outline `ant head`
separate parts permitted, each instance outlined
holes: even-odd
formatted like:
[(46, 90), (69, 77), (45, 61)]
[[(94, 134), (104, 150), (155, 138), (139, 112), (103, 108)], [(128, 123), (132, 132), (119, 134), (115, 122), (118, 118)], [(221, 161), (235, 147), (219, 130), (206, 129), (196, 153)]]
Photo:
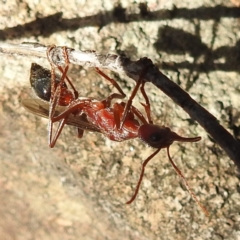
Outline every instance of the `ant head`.
[(157, 125), (149, 124), (142, 124), (144, 125), (140, 126), (138, 133), (138, 136), (139, 138), (150, 146), (154, 148), (163, 148), (167, 147), (171, 145), (175, 139), (174, 138), (174, 133), (169, 128), (165, 127), (161, 127)]
[(174, 141), (187, 142), (196, 142), (201, 140), (201, 137), (194, 137), (190, 138), (182, 137), (170, 130), (171, 129), (166, 127), (150, 124), (144, 124), (139, 128), (138, 135), (139, 138), (150, 146), (154, 148), (165, 148), (170, 146)]

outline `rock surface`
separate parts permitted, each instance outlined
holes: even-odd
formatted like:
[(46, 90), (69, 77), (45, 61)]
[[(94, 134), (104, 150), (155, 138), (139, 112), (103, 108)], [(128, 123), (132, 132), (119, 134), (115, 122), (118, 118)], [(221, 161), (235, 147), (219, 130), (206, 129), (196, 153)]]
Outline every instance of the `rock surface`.
[[(164, 240), (177, 239), (231, 239), (235, 240), (240, 239), (240, 195), (239, 174), (233, 163), (197, 123), (193, 122), (183, 110), (152, 85), (147, 84), (147, 93), (151, 100), (154, 122), (166, 126), (183, 136), (202, 136), (202, 141), (198, 143), (173, 144), (170, 150), (172, 157), (185, 175), (197, 196), (210, 212), (210, 218), (206, 217), (192, 199), (169, 163), (165, 148), (148, 164), (143, 183), (136, 201), (129, 205), (125, 205), (135, 187), (140, 172), (141, 162), (149, 156), (153, 150), (137, 140), (120, 143), (114, 143), (97, 133), (85, 133), (82, 139), (77, 138), (74, 129), (66, 126), (54, 149), (47, 148), (47, 121), (25, 111), (21, 106), (21, 99), (33, 97), (28, 80), (31, 62), (36, 62), (45, 66), (50, 66), (46, 60), (15, 56), (1, 55), (0, 64), (0, 200), (0, 240), (61, 239), (116, 239), (160, 239)], [(118, 5), (110, 1), (51, 1), (13, 0), (0, 3), (0, 41), (16, 43), (27, 42), (62, 45), (78, 49), (88, 49), (103, 53), (123, 53), (135, 60), (147, 56), (166, 74), (183, 88), (204, 107), (217, 117), (222, 125), (238, 138), (239, 134), (240, 50), (240, 8), (233, 4), (238, 1), (208, 0), (192, 1), (188, 0), (148, 1), (148, 5), (140, 1), (120, 1)], [(81, 96), (91, 96), (101, 99), (109, 95), (112, 89), (106, 82), (91, 69), (84, 69), (78, 66), (71, 66), (69, 74), (80, 91)], [(135, 83), (125, 76), (106, 73), (118, 80), (126, 94), (130, 93)], [(138, 106), (140, 100), (138, 97), (134, 103)]]

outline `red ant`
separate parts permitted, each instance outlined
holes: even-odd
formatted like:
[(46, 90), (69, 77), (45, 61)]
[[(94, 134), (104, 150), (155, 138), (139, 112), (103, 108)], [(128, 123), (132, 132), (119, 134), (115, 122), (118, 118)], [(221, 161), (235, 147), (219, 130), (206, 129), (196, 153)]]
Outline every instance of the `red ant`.
[[(59, 67), (59, 69), (62, 73), (61, 80), (50, 84), (56, 89), (51, 93), (52, 99), (52, 103), (50, 97), (50, 106), (49, 111), (46, 106), (39, 101), (35, 104), (31, 101), (27, 100), (23, 101), (23, 106), (39, 116), (49, 117), (50, 129), (52, 132), (52, 124), (56, 122), (60, 121), (57, 131), (53, 139), (50, 136), (50, 147), (54, 147), (55, 144), (65, 124), (77, 126), (81, 137), (85, 129), (102, 133), (110, 139), (118, 142), (135, 138), (139, 138), (144, 142), (150, 146), (158, 149), (143, 162), (141, 173), (134, 193), (132, 197), (127, 203), (128, 204), (132, 203), (135, 199), (138, 193), (143, 177), (146, 165), (162, 148), (167, 148), (167, 154), (171, 164), (177, 173), (183, 180), (188, 191), (193, 198), (201, 208), (206, 215), (208, 215), (208, 211), (204, 208), (190, 188), (185, 178), (181, 172), (177, 167), (170, 156), (169, 150), (170, 146), (174, 141), (185, 142), (196, 142), (201, 140), (201, 137), (186, 138), (180, 136), (166, 127), (152, 124), (152, 121), (150, 115), (150, 104), (144, 89), (144, 84), (143, 80), (144, 70), (142, 73), (136, 86), (133, 91), (131, 96), (128, 102), (115, 103), (111, 106), (112, 99), (117, 98), (123, 98), (126, 96), (116, 82), (97, 69), (97, 71), (114, 85), (119, 90), (120, 94), (115, 93), (110, 95), (107, 99), (101, 101), (89, 98), (78, 98), (77, 90), (71, 85), (75, 92), (70, 99), (69, 96), (71, 91), (67, 89), (65, 82), (65, 77), (68, 82), (71, 82), (67, 76), (68, 65), (64, 69)], [(148, 121), (139, 110), (132, 105), (132, 101), (138, 90), (139, 86), (147, 104), (144, 105)], [(70, 103), (63, 109), (58, 110), (57, 105), (63, 105), (61, 101)], [(56, 77), (51, 74), (51, 79)], [(65, 98), (65, 92), (67, 97)]]

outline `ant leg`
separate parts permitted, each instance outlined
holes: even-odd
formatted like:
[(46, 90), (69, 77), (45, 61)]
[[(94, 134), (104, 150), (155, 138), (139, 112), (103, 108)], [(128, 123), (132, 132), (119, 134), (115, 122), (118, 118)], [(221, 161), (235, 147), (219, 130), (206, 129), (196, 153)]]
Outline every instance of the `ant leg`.
[(51, 127), (51, 131), (49, 133), (49, 147), (53, 148), (55, 145), (57, 140), (61, 133), (63, 128), (66, 123), (67, 119), (67, 117), (64, 118), (60, 121), (55, 134), (52, 140), (52, 124)]
[[(115, 103), (113, 106), (113, 111), (115, 123), (115, 127), (119, 130), (120, 129), (120, 125), (121, 121), (120, 120), (124, 111), (126, 104), (123, 102), (119, 103)], [(133, 116), (136, 115), (140, 121), (144, 124), (148, 124), (148, 122), (143, 115), (138, 109), (133, 106), (132, 105), (130, 111)]]
[(62, 86), (61, 82), (62, 83), (64, 81), (64, 77), (66, 76), (68, 69), (68, 67), (66, 67), (62, 75), (60, 82), (57, 87), (56, 86), (55, 92), (51, 93), (50, 105), (49, 114), (49, 119), (51, 119), (52, 120), (54, 115), (56, 106), (58, 105), (61, 94)]
[[(49, 47), (48, 46), (47, 53), (47, 57), (49, 62), (51, 66), (51, 96), (50, 101), (49, 118), (49, 129), (51, 128), (52, 130), (52, 123), (50, 123), (51, 120), (54, 114), (56, 105), (58, 104), (60, 98), (61, 88), (61, 84), (59, 84), (57, 87), (56, 81), (56, 77), (54, 67), (55, 69), (55, 67), (50, 58), (50, 51), (57, 46), (53, 45)], [(65, 79), (63, 79), (62, 77), (60, 83)]]
[[(130, 112), (134, 112), (132, 113), (134, 114), (140, 119), (143, 124), (148, 124), (148, 123), (152, 124), (152, 122), (150, 114), (150, 104), (147, 96), (144, 89), (142, 91), (142, 87), (143, 89), (145, 83), (143, 81), (141, 88), (141, 90), (146, 102), (146, 106), (145, 104), (142, 104), (145, 108), (147, 114), (148, 120), (148, 122), (143, 115), (137, 108), (130, 104), (129, 109)], [(118, 118), (114, 117), (114, 118), (116, 122), (117, 123), (119, 116)], [(123, 103), (121, 104), (124, 104), (125, 110), (127, 104)], [(123, 122), (123, 124), (126, 119), (126, 115), (125, 118)], [(120, 125), (118, 129), (121, 128)]]
[(131, 107), (131, 111), (141, 120), (143, 124), (148, 124), (148, 123), (144, 116), (143, 115), (136, 107), (132, 106)]
[(107, 80), (118, 90), (120, 94), (116, 93), (114, 93), (112, 94), (103, 101), (106, 107), (109, 107), (111, 104), (111, 100), (114, 99), (122, 99), (126, 97), (125, 93), (123, 92), (121, 88), (115, 80), (109, 77), (98, 68), (95, 68), (96, 72), (99, 74)]
[(88, 104), (92, 101), (90, 100), (83, 100), (77, 99), (77, 100), (72, 102), (71, 107), (67, 107), (66, 110), (65, 110), (59, 114), (60, 115), (54, 116), (52, 117), (52, 121), (53, 123), (61, 120), (65, 118), (68, 118), (69, 115), (76, 112), (77, 110), (79, 115), (80, 114), (82, 109), (87, 106), (88, 106)]
[(182, 179), (183, 180), (188, 191), (192, 197), (202, 210), (208, 217), (209, 215), (209, 214), (205, 207), (200, 203), (196, 196), (191, 189), (187, 181), (180, 170), (178, 168), (175, 164), (170, 156), (169, 149), (169, 145), (167, 148), (168, 159), (169, 157), (170, 162), (172, 165), (174, 169), (177, 173)]
[(126, 97), (125, 93), (123, 92), (121, 88), (115, 80), (109, 77), (98, 68), (96, 67), (95, 69), (97, 73), (98, 73), (111, 83), (119, 92), (123, 97), (122, 98)]
[(111, 106), (111, 101), (114, 99), (123, 99), (125, 96), (122, 95), (117, 93), (112, 93), (114, 94), (110, 94), (110, 96), (109, 96), (105, 99), (101, 101), (104, 105), (106, 108)]
[[(67, 108), (66, 109), (66, 110), (62, 112), (58, 115), (56, 116), (52, 116), (51, 120), (50, 118), (49, 121), (49, 141), (49, 145), (50, 147), (54, 147), (57, 140), (63, 128), (66, 123), (69, 116), (77, 110), (79, 111), (79, 115), (80, 113), (81, 108), (83, 108), (87, 102), (80, 101), (76, 100), (72, 105), (71, 107)], [(52, 138), (52, 133), (53, 123), (58, 122), (56, 121), (60, 121), (53, 139)], [(80, 139), (83, 135), (83, 130), (79, 128), (78, 129), (78, 136)]]
[(151, 108), (150, 104), (149, 99), (146, 93), (144, 88), (145, 84), (145, 82), (143, 82), (140, 89), (143, 96), (145, 100), (146, 104), (141, 103), (145, 109), (147, 116), (149, 124), (153, 124), (153, 122), (151, 118), (151, 111), (150, 106)]
[(133, 90), (131, 95), (125, 106), (125, 107), (122, 119), (121, 120), (120, 127), (121, 129), (126, 118), (128, 113), (129, 113), (131, 105), (132, 105), (132, 102), (134, 98), (135, 97), (138, 90), (140, 86), (141, 85), (143, 80), (142, 79), (142, 75), (144, 74), (141, 74), (139, 79), (134, 89)]
[[(121, 129), (126, 118), (130, 110), (132, 103), (133, 99), (135, 96), (140, 86), (143, 82), (142, 75), (146, 73), (143, 70), (138, 81), (125, 107), (122, 118), (120, 122), (120, 126), (118, 123), (118, 118), (119, 116), (118, 109), (114, 109), (114, 114), (117, 128), (120, 129)], [(117, 88), (120, 93), (121, 94), (112, 93), (107, 99), (103, 101), (106, 107), (109, 107), (111, 103), (111, 100), (115, 98), (120, 99), (126, 98), (125, 97), (126, 95), (125, 94), (115, 80), (110, 78), (105, 74), (98, 68), (95, 68), (97, 72), (110, 82)], [(149, 108), (149, 110), (146, 110), (147, 113), (150, 121), (151, 121), (150, 115), (150, 105), (148, 99), (144, 90), (141, 90), (144, 96), (147, 106), (145, 109)], [(144, 123), (145, 121), (144, 117), (140, 118), (141, 120), (142, 118)]]
[[(120, 128), (121, 120), (122, 116), (125, 108), (126, 107), (126, 103), (122, 102), (119, 104), (120, 103), (115, 103), (113, 106), (113, 111), (115, 123), (115, 127), (119, 130), (121, 127)], [(142, 123), (143, 124), (148, 124), (148, 122), (143, 115), (137, 108), (132, 105), (131, 107), (130, 105), (130, 113), (137, 116), (137, 117)], [(125, 119), (126, 121), (126, 118)]]
[[(65, 74), (65, 78), (70, 86), (71, 86), (72, 89), (74, 94), (74, 98), (77, 99), (79, 97), (79, 93), (78, 92), (72, 83), (72, 82), (68, 76), (66, 75)], [(59, 71), (63, 74), (65, 70), (66, 69), (61, 68), (63, 67), (58, 67)]]
[(145, 168), (147, 164), (161, 149), (160, 147), (159, 149), (158, 149), (145, 160), (142, 165), (142, 168), (139, 180), (138, 179), (138, 183), (133, 196), (132, 197), (128, 202), (125, 203), (127, 204), (131, 204), (135, 199), (137, 195), (142, 181), (144, 174)]
[(51, 60), (50, 57), (50, 51), (57, 46), (53, 45), (49, 47), (48, 47), (46, 55), (47, 55), (47, 58), (51, 66), (51, 95), (50, 102), (54, 94), (56, 86), (56, 77), (54, 69), (54, 65)]
[[(63, 51), (65, 62), (65, 67), (63, 68), (59, 66), (58, 65), (58, 69), (62, 72), (63, 75), (65, 73), (63, 72), (67, 72), (66, 69), (66, 68), (68, 69), (70, 63), (69, 60), (67, 50), (67, 49), (64, 45), (63, 50)], [(77, 99), (79, 95), (78, 92), (72, 83), (72, 82), (66, 74), (64, 77), (62, 76), (64, 80), (65, 78), (71, 87), (74, 93), (75, 100), (76, 99)]]
[[(60, 121), (58, 126), (57, 129), (57, 130), (52, 140), (52, 135), (50, 135), (49, 139), (50, 139), (49, 143), (49, 147), (53, 148), (55, 146), (56, 142), (59, 137), (61, 133), (63, 128), (65, 125), (67, 121), (68, 117), (67, 116), (65, 117)], [(82, 138), (84, 131), (83, 129), (79, 128), (77, 128), (78, 134), (78, 138)]]
[[(53, 124), (53, 120), (55, 112), (55, 109), (58, 104), (61, 92), (61, 89), (59, 84), (58, 87), (57, 87), (55, 92), (54, 93), (53, 99), (50, 99), (49, 111), (49, 115), (48, 130), (48, 138), (49, 146), (52, 147), (55, 145), (55, 144), (56, 143), (52, 144), (52, 134)], [(58, 133), (58, 128), (57, 131)]]
[[(57, 67), (62, 74), (59, 85), (61, 85), (62, 86), (64, 81), (67, 80), (67, 81), (71, 87), (74, 93), (75, 99), (79, 98), (78, 97), (78, 92), (73, 85), (71, 81), (68, 77), (67, 74), (69, 66), (69, 60), (67, 51), (66, 47), (63, 47), (63, 53), (65, 61), (65, 65), (63, 69), (61, 66), (57, 66)], [(50, 52), (54, 47), (55, 49), (55, 45), (51, 46), (50, 46), (47, 51), (47, 57), (49, 62), (51, 66), (51, 76), (52, 80), (51, 85), (51, 98), (52, 98), (54, 93), (56, 89), (56, 82), (55, 69), (54, 71), (55, 66), (51, 59), (50, 58)]]

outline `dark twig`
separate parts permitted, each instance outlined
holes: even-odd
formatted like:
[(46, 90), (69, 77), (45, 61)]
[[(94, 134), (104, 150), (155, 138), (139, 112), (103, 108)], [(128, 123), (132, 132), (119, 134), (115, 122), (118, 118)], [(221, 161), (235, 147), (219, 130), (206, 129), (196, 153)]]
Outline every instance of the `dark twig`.
[[(189, 114), (191, 118), (197, 121), (220, 146), (234, 162), (240, 170), (240, 144), (224, 127), (220, 125), (217, 119), (190, 97), (191, 96), (168, 78), (153, 65), (150, 59), (144, 58), (137, 61), (132, 61), (127, 57), (109, 54), (105, 56), (94, 51), (82, 51), (66, 48), (68, 57), (70, 63), (89, 67), (95, 67), (108, 69), (115, 72), (124, 73), (136, 81), (138, 80), (142, 69), (146, 68), (148, 64), (147, 72), (144, 76), (144, 81), (152, 83), (172, 99), (177, 104), (185, 110)], [(27, 43), (16, 45), (12, 44), (2, 43), (0, 46), (0, 53), (13, 54), (35, 57), (46, 58), (47, 47), (37, 43)], [(63, 65), (65, 61), (62, 47), (54, 47), (50, 53), (50, 57), (53, 63), (59, 66)]]

